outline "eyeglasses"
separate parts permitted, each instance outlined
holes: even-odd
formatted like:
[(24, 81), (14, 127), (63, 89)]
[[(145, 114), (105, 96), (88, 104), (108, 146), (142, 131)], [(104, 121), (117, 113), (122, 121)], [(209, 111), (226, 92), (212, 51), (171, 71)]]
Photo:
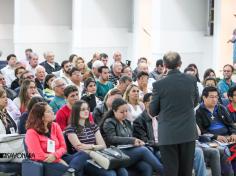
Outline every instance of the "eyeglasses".
[(56, 85), (55, 87), (63, 87), (67, 85), (63, 83), (63, 84)]
[(230, 70), (223, 70), (223, 72), (233, 72)]

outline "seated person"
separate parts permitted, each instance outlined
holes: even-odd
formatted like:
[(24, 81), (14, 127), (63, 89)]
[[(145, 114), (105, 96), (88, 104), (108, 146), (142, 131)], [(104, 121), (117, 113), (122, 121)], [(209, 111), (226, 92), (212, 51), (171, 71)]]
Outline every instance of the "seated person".
[[(126, 118), (128, 114), (128, 105), (126, 101), (121, 98), (116, 98), (112, 104), (112, 108), (108, 112), (104, 118), (102, 124), (101, 122), (102, 133), (107, 145), (119, 145), (130, 144), (134, 146), (131, 148), (122, 149), (123, 152), (130, 157), (131, 161), (130, 162), (130, 166), (133, 170), (135, 168), (139, 175), (151, 176), (152, 174), (152, 169), (159, 173), (159, 174), (163, 175), (163, 166), (160, 162), (157, 157), (154, 156), (152, 152), (145, 147), (144, 146), (145, 143), (141, 140), (137, 138), (133, 137), (133, 134), (131, 124)], [(149, 168), (151, 165), (151, 171)], [(148, 167), (147, 169), (145, 166), (149, 166)]]
[[(148, 93), (144, 95), (143, 102), (145, 106), (145, 111), (141, 114), (138, 117), (134, 122), (133, 125), (133, 136), (142, 140), (146, 143), (149, 143), (150, 146), (148, 148), (154, 153), (156, 157), (160, 158), (159, 150), (157, 145), (158, 143), (158, 126), (157, 117), (152, 117), (149, 112), (149, 105), (151, 101), (152, 95), (152, 93)], [(195, 148), (194, 165), (195, 175), (198, 176), (206, 175), (206, 167), (205, 165), (203, 152), (201, 148), (197, 147)]]
[[(89, 120), (89, 112), (90, 112), (88, 104), (85, 101), (81, 100), (75, 103), (72, 107), (71, 116), (69, 127), (65, 130), (65, 132), (69, 140), (73, 147), (72, 152), (82, 151), (84, 150), (88, 152), (88, 150), (90, 150), (97, 149), (97, 150), (106, 148), (106, 145), (102, 137), (98, 126), (94, 123), (90, 123)], [(94, 175), (94, 174), (102, 176), (107, 175), (111, 175), (116, 171), (110, 170), (100, 169), (88, 163), (85, 168), (85, 173), (90, 175)], [(125, 168), (122, 168), (118, 169), (118, 173), (120, 173), (120, 175), (128, 175), (128, 174)]]
[[(202, 100), (203, 100), (199, 107), (196, 111), (196, 120), (199, 127), (202, 135), (207, 134), (212, 136), (211, 138), (224, 143), (232, 142), (236, 142), (236, 129), (233, 124), (233, 122), (230, 117), (225, 107), (219, 104), (218, 103), (219, 94), (216, 87), (205, 87), (202, 93)], [(221, 165), (224, 170), (222, 170), (223, 175), (224, 174), (232, 174), (233, 172), (232, 167), (229, 165), (230, 163), (226, 161), (227, 159), (225, 156), (225, 149), (226, 148), (222, 149), (218, 147), (220, 151), (221, 159), (225, 161), (221, 162)], [(232, 161), (233, 166), (235, 163), (235, 161)]]
[(66, 104), (66, 101), (64, 97), (64, 90), (66, 86), (66, 85), (65, 81), (61, 78), (55, 78), (57, 79), (53, 80), (51, 86), (55, 93), (55, 96), (50, 102), (49, 104), (52, 108), (55, 115), (56, 113), (62, 106)]
[(31, 98), (27, 106), (27, 111), (24, 112), (19, 119), (18, 130), (19, 134), (25, 134), (26, 132), (25, 125), (28, 118), (29, 113), (34, 105), (39, 102), (45, 102), (45, 101), (42, 97), (38, 96), (35, 96)]
[(230, 114), (231, 119), (235, 125), (236, 123), (236, 86), (234, 86), (229, 89), (227, 94), (230, 101), (230, 102), (227, 107), (228, 110)]
[(127, 121), (128, 119), (131, 123), (132, 124), (135, 119), (142, 113), (144, 109), (144, 105), (140, 100), (139, 91), (140, 91), (137, 85), (133, 84), (132, 84), (128, 86), (124, 95), (124, 99), (127, 101), (129, 109), (129, 113), (127, 117)]
[(6, 92), (3, 88), (0, 88), (0, 134), (12, 134), (16, 133), (17, 129), (17, 126), (15, 122), (6, 109), (7, 107), (8, 101), (7, 97)]
[(27, 79), (22, 82), (20, 90), (19, 97), (17, 97), (13, 100), (16, 105), (20, 110), (21, 113), (25, 112), (27, 110), (26, 108), (29, 101), (33, 96), (40, 96), (40, 94), (38, 93), (36, 85), (34, 81), (32, 80)]
[(77, 87), (73, 85), (68, 85), (64, 90), (64, 94), (67, 103), (58, 110), (56, 114), (56, 121), (59, 125), (61, 127), (62, 131), (65, 129), (68, 124), (72, 107), (75, 102), (79, 100), (79, 93)]
[(89, 104), (90, 110), (92, 113), (97, 104), (101, 102), (98, 98), (97, 96), (96, 98), (96, 82), (93, 77), (92, 79), (91, 77), (87, 79), (84, 82), (84, 91), (83, 91), (81, 99), (85, 101)]
[(93, 114), (94, 119), (95, 123), (99, 125), (104, 115), (107, 111), (111, 109), (111, 105), (113, 101), (117, 98), (122, 98), (122, 93), (117, 89), (113, 89), (109, 91), (105, 97), (103, 102), (99, 102), (95, 108), (94, 109), (92, 114)]
[(53, 89), (52, 88), (52, 83), (54, 79), (55, 81), (56, 77), (56, 76), (52, 74), (47, 74), (49, 75), (46, 75), (44, 84), (44, 88), (43, 93), (45, 99), (49, 104), (51, 100), (55, 97), (55, 93)]
[(67, 171), (69, 167), (75, 169), (77, 176), (82, 175), (84, 167), (88, 158), (83, 151), (70, 155), (66, 154), (67, 150), (66, 151), (66, 146), (62, 132), (58, 124), (53, 122), (53, 118), (54, 114), (51, 107), (45, 102), (40, 102), (35, 104), (29, 114), (28, 121), (27, 119), (26, 126), (27, 131), (26, 133), (25, 140), (28, 152), (32, 154), (31, 157), (32, 160), (42, 162), (44, 167), (44, 176), (62, 176)]

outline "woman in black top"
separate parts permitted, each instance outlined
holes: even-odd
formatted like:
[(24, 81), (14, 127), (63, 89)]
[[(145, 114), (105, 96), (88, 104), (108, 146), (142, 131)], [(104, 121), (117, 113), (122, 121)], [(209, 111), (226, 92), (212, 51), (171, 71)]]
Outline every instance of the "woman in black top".
[(128, 114), (128, 105), (126, 101), (121, 98), (118, 98), (113, 101), (111, 111), (110, 109), (106, 115), (103, 120), (105, 122), (101, 124), (102, 131), (105, 141), (107, 145), (122, 145), (131, 144), (131, 148), (122, 149), (123, 152), (130, 157), (131, 160), (130, 165), (131, 169), (139, 173), (139, 175), (148, 176), (152, 176), (152, 169), (159, 173), (161, 176), (163, 173), (163, 166), (160, 162), (154, 155), (151, 151), (144, 147), (145, 143), (141, 140), (132, 136), (133, 130), (130, 122), (126, 118)]

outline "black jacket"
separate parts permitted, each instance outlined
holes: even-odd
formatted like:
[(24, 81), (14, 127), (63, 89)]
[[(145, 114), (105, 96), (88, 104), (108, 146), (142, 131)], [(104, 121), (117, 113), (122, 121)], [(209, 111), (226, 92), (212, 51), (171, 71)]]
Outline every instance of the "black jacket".
[(132, 128), (131, 124), (128, 120), (124, 120), (122, 125), (117, 119), (116, 121), (115, 117), (111, 117), (107, 119), (106, 119), (103, 125), (102, 126), (102, 130), (101, 130), (106, 143), (108, 146), (113, 145), (121, 145), (130, 144), (134, 144), (135, 139), (136, 138), (132, 137)]
[(59, 64), (55, 62), (55, 69), (48, 64), (47, 61), (45, 61), (39, 64), (42, 65), (45, 69), (48, 74), (52, 74), (52, 72), (55, 72), (60, 70), (61, 68)]
[(101, 103), (98, 103), (94, 109), (92, 114), (94, 119), (95, 123), (99, 125), (104, 115), (108, 110), (104, 102), (99, 102)]
[(137, 119), (133, 122), (133, 136), (144, 141), (146, 143), (150, 141), (155, 141), (154, 135), (153, 133), (152, 120), (147, 113), (146, 109), (142, 114), (139, 115)]
[(157, 116), (159, 113), (158, 125), (158, 139), (159, 145), (167, 145), (178, 144), (195, 141), (197, 137), (196, 121), (194, 114), (194, 105), (197, 105), (199, 96), (198, 94), (197, 81), (193, 76), (181, 73), (178, 69), (174, 69), (169, 71), (166, 77), (160, 80), (153, 83), (153, 93), (152, 100), (150, 104), (150, 114), (153, 116)]
[[(197, 110), (196, 113), (196, 120), (198, 125), (200, 129), (202, 134), (206, 133), (210, 133), (208, 131), (209, 126), (210, 127), (212, 119), (209, 117), (208, 116), (207, 108), (206, 110), (205, 108), (200, 106)], [(219, 104), (218, 106), (217, 117), (227, 128), (229, 133), (228, 135), (235, 134), (236, 134), (236, 128), (233, 123), (232, 119), (230, 118), (230, 114), (228, 112), (225, 107)], [(213, 134), (213, 139), (216, 139), (218, 135)]]

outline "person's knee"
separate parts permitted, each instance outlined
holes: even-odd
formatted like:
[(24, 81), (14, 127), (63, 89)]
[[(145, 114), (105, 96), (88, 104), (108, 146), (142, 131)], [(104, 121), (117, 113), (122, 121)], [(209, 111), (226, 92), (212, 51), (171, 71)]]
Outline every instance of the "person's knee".
[(113, 170), (107, 170), (109, 171), (105, 171), (102, 175), (103, 176), (116, 176), (117, 175), (115, 171)]

